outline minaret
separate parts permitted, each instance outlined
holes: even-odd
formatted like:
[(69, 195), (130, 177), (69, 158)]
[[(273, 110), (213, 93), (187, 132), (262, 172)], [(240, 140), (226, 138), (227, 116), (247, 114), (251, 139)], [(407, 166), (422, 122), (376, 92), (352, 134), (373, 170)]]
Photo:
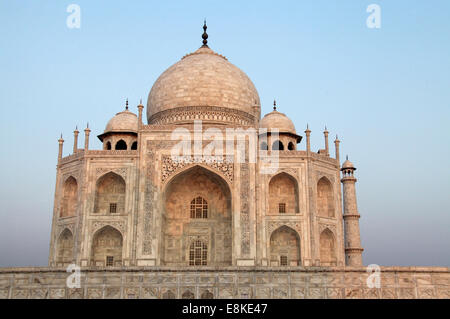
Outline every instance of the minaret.
[(63, 145), (64, 141), (62, 137), (62, 133), (59, 140), (58, 138), (59, 147), (58, 156), (58, 164), (62, 158), (63, 149)]
[(73, 154), (75, 154), (78, 150), (78, 138), (79, 132), (77, 128), (77, 126), (74, 132), (74, 139)]
[(311, 150), (310, 141), (310, 137), (311, 129), (310, 131), (309, 126), (307, 123), (307, 129), (305, 130), (306, 138), (306, 150), (308, 154), (309, 154)]
[(339, 148), (340, 140), (339, 140), (337, 135), (336, 134), (336, 138), (334, 142), (335, 144), (335, 157), (338, 163), (340, 163), (340, 155)]
[(86, 152), (89, 148), (89, 135), (91, 131), (89, 128), (89, 124), (87, 124), (87, 128), (84, 130), (85, 134), (85, 143), (84, 148)]
[(325, 129), (323, 133), (324, 133), (325, 143), (325, 152), (326, 156), (329, 156), (329, 148), (328, 137), (329, 131), (328, 133), (327, 129), (325, 125)]
[(361, 246), (360, 238), (359, 221), (360, 216), (357, 209), (357, 205), (355, 185), (357, 180), (354, 176), (354, 172), (356, 169), (353, 164), (349, 161), (347, 156), (347, 160), (343, 164), (341, 169), (342, 173), (342, 177), (341, 181), (343, 184), (343, 200), (344, 212), (343, 217), (344, 221), (345, 241), (345, 245), (346, 265), (355, 267), (362, 266), (362, 253), (363, 249)]

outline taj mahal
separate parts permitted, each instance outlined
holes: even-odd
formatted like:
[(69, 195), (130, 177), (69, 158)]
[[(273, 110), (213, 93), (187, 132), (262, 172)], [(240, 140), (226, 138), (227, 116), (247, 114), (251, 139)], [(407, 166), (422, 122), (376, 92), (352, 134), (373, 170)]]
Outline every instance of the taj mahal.
[[(93, 267), (138, 266), (322, 266), (362, 266), (362, 261), (355, 188), (354, 167), (348, 159), (341, 167), (339, 156), (339, 140), (335, 140), (335, 155), (329, 154), (328, 131), (324, 132), (324, 148), (313, 151), (310, 144), (310, 130), (306, 129), (306, 147), (302, 147), (302, 139), (290, 118), (276, 109), (262, 117), (258, 92), (246, 74), (208, 46), (206, 25), (203, 45), (166, 70), (155, 82), (148, 96), (146, 111), (148, 124), (144, 124), (142, 102), (137, 107), (137, 115), (130, 111), (128, 104), (108, 122), (103, 133), (97, 136), (103, 142), (103, 150), (89, 150), (89, 129), (85, 129), (85, 142), (83, 150), (77, 147), (77, 131), (72, 155), (62, 158), (62, 139), (60, 145), (49, 265), (64, 266), (72, 263)], [(202, 132), (211, 127), (217, 130), (239, 127), (244, 132), (249, 128), (263, 128), (268, 131), (264, 138), (258, 137), (259, 150), (278, 155), (278, 169), (271, 174), (262, 174), (264, 160), (238, 162), (234, 155), (230, 161), (215, 156), (213, 161), (197, 160), (193, 151), (191, 161), (179, 162), (173, 160), (171, 150), (178, 141), (170, 139), (171, 132), (181, 127), (194, 132), (194, 119), (202, 122)], [(276, 136), (271, 134), (274, 129), (279, 130)]]
[[(7, 298), (353, 298), (450, 298), (450, 273), (447, 267), (379, 267), (381, 286), (368, 285), (371, 274), (363, 264), (356, 190), (355, 165), (347, 159), (343, 161), (339, 152), (340, 141), (337, 136), (330, 142), (328, 129), (323, 130), (323, 144), (317, 148), (311, 145), (309, 126), (300, 130), (275, 102), (271, 112), (262, 116), (260, 99), (256, 88), (247, 75), (224, 56), (212, 50), (208, 44), (207, 26), (205, 22), (201, 48), (183, 57), (160, 75), (149, 92), (146, 107), (142, 102), (132, 108), (127, 100), (121, 111), (112, 117), (97, 137), (102, 143), (102, 150), (90, 149), (91, 128), (84, 129), (84, 145), (79, 147), (79, 131), (75, 129), (73, 150), (69, 156), (63, 156), (64, 139), (60, 137), (48, 267), (0, 269), (0, 297)], [(82, 274), (81, 287), (66, 287), (67, 267), (72, 264), (79, 265)], [(174, 149), (184, 150), (182, 160), (176, 160), (173, 155)], [(239, 152), (235, 151), (240, 143), (245, 147)], [(204, 158), (205, 150), (209, 150), (212, 156)]]

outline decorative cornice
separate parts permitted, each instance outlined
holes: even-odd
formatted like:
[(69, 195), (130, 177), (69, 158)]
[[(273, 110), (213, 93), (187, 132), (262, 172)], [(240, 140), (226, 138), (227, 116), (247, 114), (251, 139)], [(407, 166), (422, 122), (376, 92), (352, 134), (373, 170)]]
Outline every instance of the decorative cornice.
[(126, 179), (128, 170), (127, 168), (96, 168), (95, 174), (96, 172), (96, 177), (103, 175), (107, 173), (112, 172), (118, 175), (119, 175), (125, 179)]
[(223, 157), (222, 161), (218, 161), (217, 159), (208, 160), (203, 157), (199, 157), (187, 156), (183, 157), (178, 161), (174, 161), (170, 155), (162, 155), (161, 176), (161, 180), (163, 183), (169, 179), (169, 177), (185, 168), (185, 167), (194, 166), (197, 164), (202, 164), (207, 166), (211, 168), (215, 171), (222, 176), (232, 184), (233, 183), (234, 169), (234, 164), (227, 161), (226, 157)]
[(201, 120), (207, 122), (213, 122), (220, 123), (220, 122), (244, 125), (253, 125), (257, 122), (255, 116), (243, 111), (225, 107), (211, 106), (189, 106), (185, 107), (178, 107), (158, 112), (150, 116), (148, 120), (149, 124), (160, 124), (183, 123), (191, 122), (195, 120)]
[(116, 229), (121, 232), (122, 236), (126, 235), (125, 234), (125, 230), (126, 222), (124, 221), (95, 221), (93, 222), (92, 223), (92, 227), (91, 229), (93, 234), (99, 230), (100, 229), (106, 226), (110, 226)]
[(138, 155), (138, 151), (136, 150), (89, 150), (86, 152), (86, 156), (100, 155), (104, 156), (113, 155), (133, 155), (137, 156)]
[(345, 219), (356, 219), (356, 220), (360, 218), (360, 215), (358, 214), (344, 214), (343, 217)]
[(345, 248), (345, 252), (348, 253), (361, 253), (364, 249), (362, 248), (352, 247), (350, 248)]
[(326, 228), (334, 234), (332, 235), (336, 237), (336, 225), (332, 224), (319, 223), (319, 236)]
[(268, 228), (267, 226), (268, 232), (268, 233), (270, 239), (270, 235), (277, 229), (283, 226), (286, 226), (291, 228), (297, 231), (297, 232), (300, 236), (301, 227), (301, 223), (296, 221), (268, 221)]

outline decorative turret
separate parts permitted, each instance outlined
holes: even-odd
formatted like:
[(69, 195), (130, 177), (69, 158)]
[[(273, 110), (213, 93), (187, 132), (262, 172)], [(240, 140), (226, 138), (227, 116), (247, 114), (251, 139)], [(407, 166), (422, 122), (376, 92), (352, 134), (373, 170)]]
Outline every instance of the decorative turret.
[(58, 156), (58, 161), (59, 163), (62, 158), (63, 149), (63, 145), (64, 141), (62, 137), (62, 133), (59, 140), (58, 138), (59, 147)]
[(139, 127), (142, 123), (142, 111), (143, 107), (142, 102), (138, 105), (139, 117), (128, 109), (128, 99), (127, 99), (124, 111), (118, 113), (112, 118), (108, 122), (103, 133), (97, 136), (102, 141), (104, 150), (137, 150), (137, 136)]
[(335, 146), (335, 157), (337, 161), (337, 163), (340, 163), (340, 153), (339, 148), (340, 140), (339, 140), (337, 135), (336, 134), (336, 138), (334, 142)]
[(357, 207), (355, 184), (357, 180), (354, 176), (354, 172), (356, 169), (353, 164), (349, 161), (347, 156), (347, 160), (343, 164), (341, 170), (343, 175), (341, 181), (343, 184), (343, 200), (344, 212), (343, 217), (344, 221), (346, 266), (362, 266), (362, 253), (363, 249), (361, 246), (360, 238), (359, 221), (360, 216), (358, 212)]
[(307, 153), (310, 153), (311, 149), (310, 140), (311, 129), (310, 131), (309, 126), (307, 123), (307, 129), (305, 130), (306, 140), (306, 147)]
[(296, 150), (296, 144), (300, 143), (302, 137), (296, 134), (296, 130), (293, 123), (285, 114), (278, 111), (276, 102), (274, 99), (273, 107), (273, 111), (267, 114), (261, 119), (260, 124), (260, 129), (267, 129), (267, 133), (270, 138), (269, 149), (274, 150)]
[(85, 143), (84, 148), (86, 152), (89, 148), (89, 137), (91, 130), (89, 129), (89, 125), (87, 122), (87, 126), (85, 130), (84, 129), (85, 135)]
[(73, 151), (74, 155), (78, 150), (78, 138), (79, 132), (77, 128), (77, 126), (74, 132), (73, 131), (74, 135), (74, 140)]
[(144, 105), (142, 103), (142, 99), (140, 99), (140, 102), (138, 106), (137, 105), (138, 111), (138, 124), (140, 127), (143, 123), (142, 121), (143, 111)]
[(325, 155), (328, 156), (329, 156), (329, 146), (328, 139), (329, 131), (328, 133), (327, 129), (325, 125), (325, 129), (323, 133), (324, 133), (325, 145)]

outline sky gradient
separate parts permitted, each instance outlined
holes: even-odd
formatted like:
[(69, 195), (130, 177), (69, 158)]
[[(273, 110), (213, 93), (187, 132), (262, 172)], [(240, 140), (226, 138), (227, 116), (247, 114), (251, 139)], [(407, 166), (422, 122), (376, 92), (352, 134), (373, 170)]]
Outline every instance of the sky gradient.
[[(201, 44), (203, 18), (207, 18), (210, 47), (243, 70), (253, 81), (260, 95), (263, 114), (270, 112), (275, 97), (279, 110), (291, 117), (300, 136), (309, 122), (313, 151), (323, 147), (323, 127), (327, 126), (332, 141), (337, 133), (341, 141), (341, 159), (347, 154), (356, 167), (357, 190), (364, 264), (450, 266), (450, 1), (312, 1), (116, 1), (20, 1), (0, 0), (0, 103), (2, 112), (0, 127), (2, 139), (0, 191), (0, 266), (43, 266), (47, 264), (56, 174), (57, 140), (61, 132), (65, 140), (64, 156), (72, 152), (73, 132), (77, 124), (81, 132), (88, 121), (91, 129), (91, 148), (100, 149), (101, 145), (95, 136), (102, 133), (108, 120), (122, 109), (127, 97), (133, 112), (141, 97), (146, 102), (149, 91), (160, 74), (187, 53), (195, 51)], [(67, 5), (77, 3), (81, 9), (81, 29), (70, 29), (66, 27)], [(381, 29), (368, 29), (366, 7), (372, 3), (381, 5)], [(306, 149), (303, 140), (298, 149)]]

